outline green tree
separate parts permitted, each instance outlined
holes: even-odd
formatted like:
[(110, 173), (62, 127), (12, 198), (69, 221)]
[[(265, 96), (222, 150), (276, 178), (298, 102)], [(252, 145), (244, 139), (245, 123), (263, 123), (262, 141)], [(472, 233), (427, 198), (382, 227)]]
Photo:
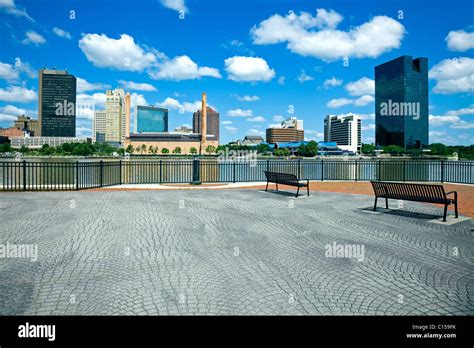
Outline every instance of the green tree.
[(126, 149), (125, 151), (128, 153), (133, 154), (134, 150), (133, 146), (130, 144), (129, 144)]
[(430, 147), (431, 153), (432, 155), (443, 156), (445, 156), (450, 154), (448, 149), (447, 146), (441, 143), (432, 143), (434, 144), (430, 144), (429, 149)]
[(212, 145), (208, 145), (205, 150), (207, 154), (215, 153), (216, 149), (216, 147)]
[(361, 149), (361, 151), (363, 154), (372, 155), (375, 153), (375, 145), (373, 144), (362, 144)]
[(147, 151), (146, 150), (146, 145), (144, 144), (142, 144), (140, 148), (140, 153), (143, 154), (143, 152)]
[(174, 154), (181, 154), (181, 148), (179, 147), (175, 147), (172, 152)]
[(169, 149), (165, 148), (162, 148), (161, 153), (164, 154), (169, 154)]
[(148, 149), (148, 153), (150, 154), (154, 154), (155, 152), (154, 146), (150, 145)]
[(383, 150), (385, 153), (389, 153), (395, 155), (399, 155), (404, 153), (405, 151), (406, 150), (402, 147), (397, 145), (389, 145), (383, 147)]
[(23, 145), (20, 149), (19, 152), (25, 154), (23, 153), (28, 153), (29, 151), (28, 147), (27, 147)]
[(257, 145), (257, 152), (260, 153), (265, 153), (270, 151), (270, 148), (268, 144), (262, 144), (262, 143)]
[(190, 153), (193, 154), (197, 154), (197, 149), (195, 147), (191, 147), (190, 149)]
[(317, 155), (318, 151), (318, 145), (316, 141), (312, 140), (307, 143), (305, 150), (305, 156), (309, 157), (313, 157)]
[(9, 142), (7, 142), (3, 144), (0, 144), (0, 153), (8, 153), (13, 151)]

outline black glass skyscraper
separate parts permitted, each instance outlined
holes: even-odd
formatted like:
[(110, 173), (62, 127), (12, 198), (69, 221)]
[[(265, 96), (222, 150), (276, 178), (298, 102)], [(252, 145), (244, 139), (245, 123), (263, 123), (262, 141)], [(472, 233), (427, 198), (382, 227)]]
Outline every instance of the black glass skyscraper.
[(429, 145), (428, 133), (429, 129), (428, 120), (428, 58), (418, 58), (414, 59), (410, 56), (402, 56), (375, 67), (375, 113), (376, 129), (375, 140), (376, 144), (381, 146), (396, 145), (406, 148), (419, 148)]
[(41, 69), (39, 73), (39, 89), (38, 112), (38, 117), (41, 136), (58, 137), (76, 137), (76, 78), (66, 71)]

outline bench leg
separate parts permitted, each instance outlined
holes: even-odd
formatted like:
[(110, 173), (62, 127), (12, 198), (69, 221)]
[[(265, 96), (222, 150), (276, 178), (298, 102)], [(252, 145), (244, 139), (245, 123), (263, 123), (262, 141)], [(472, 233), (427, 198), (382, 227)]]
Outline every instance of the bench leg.
[(278, 192), (278, 183), (276, 183), (276, 189)]
[(265, 192), (266, 191), (268, 190), (268, 186), (269, 182), (267, 181)]
[(386, 204), (386, 209), (389, 209), (388, 202), (388, 198), (385, 198)]
[(307, 190), (307, 196), (309, 196), (309, 185), (308, 183)]
[(373, 211), (376, 211), (378, 197), (376, 195), (374, 203)]
[(444, 211), (443, 222), (446, 222), (447, 212), (448, 205), (446, 204), (445, 203)]
[(455, 218), (458, 218), (458, 208), (457, 199), (455, 202)]
[(299, 194), (299, 190), (300, 188), (298, 185), (296, 196), (295, 194), (295, 198), (297, 198)]

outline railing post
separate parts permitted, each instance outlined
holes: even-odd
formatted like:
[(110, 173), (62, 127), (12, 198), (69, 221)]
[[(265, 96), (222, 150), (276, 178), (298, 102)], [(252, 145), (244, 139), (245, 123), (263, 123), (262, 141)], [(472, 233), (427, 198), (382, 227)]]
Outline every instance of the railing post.
[(301, 180), (300, 175), (301, 174), (300, 167), (301, 163), (301, 159), (298, 159), (298, 165), (297, 176), (298, 180)]
[(381, 181), (381, 160), (378, 161), (378, 165), (377, 180), (380, 181)]
[(161, 185), (162, 181), (162, 160), (160, 160), (159, 165), (159, 169), (160, 171), (159, 176), (160, 180), (159, 181)]
[(79, 190), (79, 161), (76, 161), (76, 169), (75, 167), (76, 175), (76, 190)]
[(358, 175), (359, 171), (357, 159), (355, 161), (355, 182), (359, 181), (358, 180)]
[(233, 183), (237, 182), (236, 181), (236, 163), (234, 159), (233, 164)]
[(321, 159), (321, 181), (324, 181), (324, 161), (325, 160)]
[(443, 160), (441, 160), (441, 164), (440, 168), (441, 172), (441, 183), (445, 182), (444, 181), (444, 167), (445, 161)]
[(405, 183), (406, 179), (406, 160), (404, 160), (403, 163), (403, 180)]
[(23, 190), (26, 191), (26, 160), (23, 160)]
[(98, 187), (102, 187), (103, 185), (103, 162), (101, 159), (100, 164), (100, 186)]
[(119, 163), (119, 184), (122, 185), (122, 160), (120, 160)]
[(200, 170), (199, 165), (200, 167), (199, 159), (193, 158), (193, 183), (195, 184), (199, 184), (200, 182), (200, 174), (199, 172)]

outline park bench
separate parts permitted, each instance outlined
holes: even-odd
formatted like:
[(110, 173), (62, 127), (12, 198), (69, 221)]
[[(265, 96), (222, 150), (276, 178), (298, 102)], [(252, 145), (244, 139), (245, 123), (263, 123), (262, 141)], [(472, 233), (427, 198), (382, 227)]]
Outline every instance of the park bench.
[[(437, 184), (428, 184), (406, 183), (389, 182), (371, 181), (375, 196), (374, 211), (376, 210), (377, 202), (377, 198), (385, 198), (386, 206), (388, 210), (388, 199), (404, 200), (437, 204), (444, 204), (444, 211), (443, 222), (446, 222), (447, 211), (448, 205), (454, 204), (455, 208), (455, 217), (458, 218), (458, 206), (457, 191), (445, 192), (443, 185)], [(447, 198), (448, 194), (454, 194), (454, 198)]]
[(264, 171), (267, 180), (266, 191), (268, 190), (268, 185), (270, 182), (276, 184), (276, 189), (278, 192), (278, 184), (280, 184), (298, 187), (295, 197), (298, 197), (300, 187), (307, 187), (307, 194), (309, 197), (309, 180), (304, 180), (307, 182), (302, 182), (293, 174), (274, 172), (268, 171)]

